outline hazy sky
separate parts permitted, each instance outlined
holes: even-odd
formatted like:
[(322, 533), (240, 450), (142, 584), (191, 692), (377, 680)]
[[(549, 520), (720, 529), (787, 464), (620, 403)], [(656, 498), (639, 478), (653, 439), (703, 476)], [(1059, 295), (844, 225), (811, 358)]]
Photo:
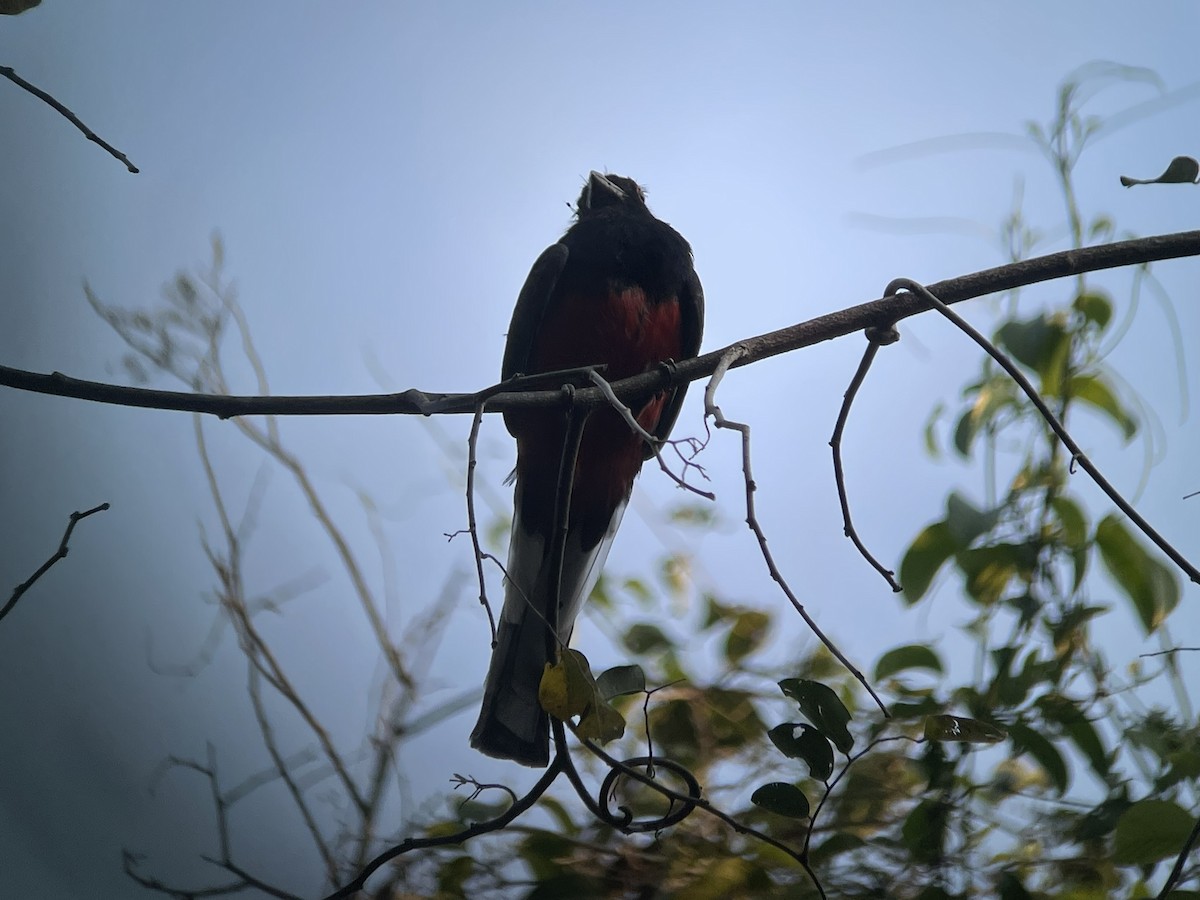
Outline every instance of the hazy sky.
[[(1023, 135), (1026, 121), (1051, 115), (1056, 85), (1076, 66), (1099, 59), (1152, 68), (1182, 101), (1107, 136), (1080, 163), (1077, 187), (1088, 217), (1104, 212), (1140, 235), (1195, 228), (1196, 192), (1186, 188), (1121, 189), (1118, 174), (1154, 176), (1175, 153), (1198, 155), (1195, 46), (1200, 10), (1191, 2), (1158, 4), (1141, 19), (1124, 3), (887, 4), (509, 4), (47, 2), (20, 17), (0, 19), (0, 62), (59, 98), (143, 170), (133, 176), (46, 106), (0, 79), (0, 364), (119, 381), (122, 345), (84, 301), (83, 281), (107, 302), (150, 307), (176, 271), (205, 263), (216, 230), (276, 394), (475, 389), (495, 381), (511, 306), (533, 259), (569, 225), (568, 204), (591, 168), (632, 176), (648, 187), (650, 208), (690, 239), (708, 300), (705, 350), (874, 297), (897, 275), (931, 282), (1004, 262), (994, 235), (1022, 183), (1026, 216), (1048, 236), (1041, 252), (1062, 248), (1062, 203), (1045, 162), (1014, 140), (939, 142), (918, 152), (895, 151), (915, 141), (979, 133)], [(0, 391), (0, 506), (5, 524), (0, 583), (19, 583), (56, 547), (69, 513), (108, 500), (113, 509), (79, 525), (69, 555), (0, 626), (0, 896), (56, 898), (138, 896), (120, 872), (120, 848), (144, 850), (155, 873), (205, 876), (195, 856), (212, 850), (211, 809), (201, 780), (177, 772), (147, 791), (167, 754), (202, 758), (211, 739), (231, 783), (264, 764), (245, 696), (245, 664), (228, 634), (208, 670), (191, 680), (155, 673), (149, 664), (188, 661), (202, 644), (214, 611), (198, 527), (217, 527), (196, 455), (192, 417)], [(779, 560), (825, 628), (860, 662), (908, 638), (941, 640), (951, 657), (966, 611), (949, 596), (907, 612), (843, 538), (826, 443), (864, 341), (853, 336), (730, 374), (719, 395), (726, 415), (753, 423), (759, 514)], [(471, 562), (469, 544), (443, 538), (464, 525), (460, 458), (470, 421), (325, 418), (281, 423), (381, 591), (390, 583), (389, 623), (398, 631)], [(846, 466), (862, 536), (891, 565), (956, 485), (982, 500), (977, 471), (924, 455), (920, 428), (938, 401), (951, 405), (980, 362), (976, 347), (928, 315), (902, 324), (903, 341), (882, 354), (847, 431)], [(282, 655), (344, 747), (355, 747), (366, 722), (376, 661), (368, 628), (327, 545), (282, 470), (269, 479), (246, 577), (257, 592), (307, 572), (316, 584), (270, 629)], [(1200, 394), (1200, 359), (1189, 358), (1183, 395), (1161, 306), (1148, 296), (1112, 362), (1158, 411), (1162, 429), (1138, 505), (1192, 560), (1200, 556), (1198, 509), (1200, 430), (1185, 401)], [(741, 603), (779, 604), (743, 518), (737, 441), (722, 433), (704, 454), (725, 526), (702, 538), (656, 524), (681, 498), (662, 475), (646, 470), (609, 562), (612, 573), (637, 574), (668, 548), (695, 553), (697, 582)], [(424, 797), (456, 772), (527, 781), (467, 748), (472, 709), (407, 748), (402, 763)], [(260, 807), (238, 825), (259, 874), (312, 895), (320, 869), (299, 831)], [(482, 683), (487, 629), (468, 578), (458, 589), (451, 637), (439, 651), (430, 705)], [(1142, 486), (1146, 455), (1107, 425), (1079, 417), (1080, 439), (1123, 491)], [(243, 508), (261, 457), (226, 424), (206, 423), (233, 508)], [(485, 514), (503, 518), (513, 448), (498, 420), (489, 419), (480, 447)], [(1195, 260), (1157, 265), (1193, 353), (1200, 324)], [(393, 574), (381, 563), (355, 491), (370, 491), (383, 514)], [(1111, 88), (1092, 107), (1105, 115), (1158, 95), (1146, 84)], [(621, 657), (585, 617), (576, 641), (604, 663)], [(1188, 589), (1173, 631), (1181, 641), (1200, 626), (1196, 588)], [(1138, 652), (1131, 615), (1111, 616), (1123, 659)], [(772, 637), (781, 658), (808, 645), (796, 624)], [(677, 433), (700, 433), (698, 391), (692, 392)], [(1098, 518), (1108, 507), (1080, 474), (1075, 484)], [(1063, 284), (1027, 291), (1029, 306), (1063, 297)], [(1098, 277), (1124, 303), (1128, 274)], [(977, 300), (961, 312), (986, 326), (991, 306)], [(255, 393), (253, 374), (241, 366), (235, 390)], [(397, 809), (397, 832), (416, 811)]]

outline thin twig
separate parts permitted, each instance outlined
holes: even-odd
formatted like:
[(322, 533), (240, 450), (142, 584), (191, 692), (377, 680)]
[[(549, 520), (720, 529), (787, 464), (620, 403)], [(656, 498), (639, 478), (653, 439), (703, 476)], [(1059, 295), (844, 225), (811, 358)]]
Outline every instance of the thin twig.
[(38, 88), (17, 75), (11, 67), (0, 66), (0, 74), (49, 105), (57, 111), (80, 130), (88, 140), (96, 143), (116, 159), (124, 164), (130, 173), (137, 174), (140, 170), (128, 160), (125, 154), (119, 151), (98, 136), (89, 128), (69, 109), (50, 94)]
[(872, 329), (867, 331), (868, 344), (861, 361), (845, 393), (843, 403), (830, 442), (833, 458), (835, 480), (844, 521), (844, 534), (850, 538), (863, 557), (882, 575), (894, 592), (899, 592), (903, 589), (895, 580), (893, 571), (883, 566), (868, 550), (860, 538), (852, 522), (845, 482), (841, 453), (842, 437), (852, 404), (880, 346), (898, 340), (899, 336), (894, 328), (883, 331)]
[[(431, 393), (414, 389), (392, 394), (330, 396), (246, 396), (149, 390), (75, 379), (59, 373), (43, 374), (0, 366), (0, 386), (115, 405), (197, 412), (224, 418), (255, 415), (396, 415), (473, 414), (481, 397), (487, 396), (489, 413), (520, 409), (551, 409), (562, 404), (559, 390), (520, 390), (510, 381), (476, 393)], [(932, 284), (930, 290), (948, 304), (1040, 282), (1100, 270), (1200, 254), (1200, 231), (1190, 231), (1065, 251), (989, 269)], [(739, 367), (874, 326), (886, 328), (905, 318), (927, 311), (931, 305), (915, 294), (881, 298), (738, 342), (746, 350), (733, 365)], [(613, 393), (626, 400), (710, 376), (731, 347), (612, 383)], [(608, 404), (598, 387), (579, 390), (574, 403), (590, 408)]]
[(754, 499), (757, 487), (752, 475), (750, 448), (750, 428), (747, 424), (728, 420), (715, 402), (716, 389), (728, 369), (733, 366), (745, 351), (740, 345), (733, 345), (717, 366), (705, 392), (705, 416), (713, 418), (716, 427), (734, 430), (742, 435), (742, 463), (745, 485), (746, 509), (746, 523), (756, 537), (762, 554), (771, 576), (814, 634), (863, 686), (886, 717), (891, 717), (887, 707), (861, 672), (820, 628), (796, 596), (778, 568), (768, 547), (766, 536), (756, 517)]
[(188, 759), (172, 758), (169, 764), (193, 770), (205, 776), (208, 782), (215, 812), (220, 857), (202, 856), (205, 861), (225, 870), (237, 878), (237, 882), (197, 889), (185, 889), (169, 885), (152, 876), (145, 876), (135, 870), (141, 857), (127, 850), (123, 852), (123, 867), (126, 875), (144, 887), (176, 897), (191, 898), (222, 896), (241, 892), (247, 888), (253, 888), (280, 900), (302, 900), (296, 896), (256, 877), (233, 861), (228, 816), (229, 802), (221, 791), (216, 765), (216, 750), (210, 743), (207, 747), (208, 763), (204, 764)]
[(499, 816), (481, 823), (476, 823), (453, 834), (423, 838), (419, 837), (409, 838), (379, 854), (363, 867), (355, 878), (344, 886), (326, 897), (325, 900), (341, 900), (352, 896), (364, 888), (367, 880), (381, 867), (396, 857), (414, 850), (461, 844), (474, 837), (502, 829), (529, 809), (546, 791), (562, 770), (561, 757), (556, 755), (543, 775), (528, 793)]
[(1139, 654), (1139, 658), (1146, 658), (1155, 657), (1163, 655), (1172, 655), (1178, 652), (1200, 652), (1200, 647), (1188, 646), (1178, 646), (1164, 650)]
[(823, 887), (804, 854), (763, 832), (744, 824), (734, 817), (724, 812), (702, 797), (696, 797), (676, 791), (654, 780), (644, 773), (626, 765), (589, 740), (581, 740), (582, 745), (612, 768), (673, 800), (702, 810), (724, 822), (737, 832), (757, 839), (779, 850), (797, 862), (804, 869), (821, 898), (826, 897)]
[(60, 560), (66, 557), (69, 551), (68, 542), (78, 521), (99, 512), (109, 510), (110, 504), (106, 502), (91, 509), (81, 512), (77, 511), (70, 514), (69, 521), (58, 548), (42, 565), (33, 575), (14, 589), (10, 598), (0, 610), (0, 621), (13, 609), (24, 593)]
[[(633, 414), (632, 410), (622, 402), (613, 391), (611, 384), (597, 372), (592, 371), (590, 375), (591, 380), (601, 391), (610, 404), (622, 417), (634, 432), (650, 447), (661, 469), (665, 473), (679, 486), (711, 501), (715, 500), (715, 494), (700, 489), (688, 483), (668, 467), (661, 455), (660, 448), (664, 442), (645, 430)], [(689, 467), (700, 468), (695, 463), (685, 458), (679, 453), (679, 457), (684, 463), (686, 472)]]
[(1168, 877), (1157, 897), (1161, 900), (1168, 897), (1172, 890), (1180, 883), (1187, 858), (1200, 838), (1200, 818), (1198, 818), (1182, 848)]
[(474, 499), (477, 459), (476, 454), (478, 437), (487, 400), (480, 400), (474, 416), (468, 442), (468, 457), (466, 487), (466, 495), (468, 522), (468, 531), (471, 537), (480, 592), (479, 600), (486, 612), (491, 634), (491, 644), (494, 648), (498, 640), (494, 615), (486, 594), (486, 581), (483, 567), (484, 555), (479, 541)]
[(1194, 582), (1200, 585), (1200, 571), (1154, 529), (1108, 481), (1086, 455), (1017, 366), (985, 337), (935, 296), (932, 291), (919, 283), (906, 278), (892, 280), (886, 291), (890, 294), (903, 290), (913, 293), (940, 312), (981, 347), (1008, 373), (1035, 406), (1044, 419), (1072, 455), (1072, 463), (1078, 463), (1116, 506), (1130, 518), (1134, 525), (1163, 551)]

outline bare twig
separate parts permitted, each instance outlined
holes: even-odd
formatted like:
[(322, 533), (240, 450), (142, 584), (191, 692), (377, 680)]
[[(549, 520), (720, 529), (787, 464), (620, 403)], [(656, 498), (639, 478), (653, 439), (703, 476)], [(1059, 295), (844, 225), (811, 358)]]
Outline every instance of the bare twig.
[(1069, 434), (1056, 415), (1052, 412), (1034, 387), (1015, 364), (985, 337), (939, 299), (929, 288), (909, 279), (901, 278), (892, 281), (887, 288), (888, 295), (902, 290), (910, 292), (940, 312), (981, 347), (1002, 367), (1024, 392), (1060, 440), (1072, 454), (1072, 463), (1078, 463), (1116, 506), (1194, 582), (1200, 585), (1200, 571), (1154, 529), (1108, 481)]
[(1157, 897), (1161, 900), (1168, 897), (1172, 890), (1180, 883), (1187, 858), (1200, 838), (1200, 818), (1198, 818), (1182, 848), (1168, 877)]
[(98, 136), (79, 119), (73, 112), (51, 95), (28, 82), (16, 74), (12, 67), (0, 66), (0, 74), (7, 78), (15, 84), (49, 105), (63, 116), (82, 132), (88, 140), (96, 143), (116, 159), (125, 165), (130, 173), (137, 174), (140, 170), (128, 160), (125, 154), (119, 151)]
[(83, 512), (77, 511), (70, 514), (69, 521), (58, 548), (28, 579), (14, 588), (13, 593), (0, 611), (0, 621), (6, 616), (31, 586), (36, 582), (53, 566), (60, 560), (66, 557), (69, 551), (68, 543), (76, 525), (80, 520), (99, 512), (109, 510), (110, 504), (106, 502)]
[[(651, 449), (662, 471), (666, 474), (679, 486), (709, 500), (715, 500), (715, 494), (702, 490), (688, 483), (668, 467), (659, 450), (663, 442), (645, 430), (637, 420), (630, 408), (621, 402), (613, 391), (611, 384), (595, 371), (591, 371), (591, 380), (601, 391), (610, 404), (622, 417), (630, 427)], [(679, 453), (679, 457), (683, 462), (685, 467), (684, 471), (691, 467), (700, 468), (696, 463)]]
[(197, 889), (186, 889), (170, 885), (153, 876), (146, 876), (136, 870), (141, 858), (127, 850), (123, 854), (123, 865), (126, 875), (144, 887), (176, 897), (196, 898), (228, 895), (238, 893), (251, 887), (280, 900), (302, 900), (297, 896), (259, 879), (233, 861), (228, 816), (229, 801), (221, 790), (216, 765), (216, 750), (209, 743), (207, 765), (192, 760), (176, 758), (170, 760), (171, 765), (192, 770), (204, 775), (208, 783), (216, 816), (216, 824), (220, 857), (202, 856), (206, 861), (229, 872), (238, 881)]
[(589, 740), (582, 740), (582, 745), (599, 758), (613, 770), (641, 783), (669, 798), (690, 807), (698, 808), (726, 823), (736, 832), (752, 837), (777, 849), (798, 863), (804, 870), (821, 898), (826, 897), (823, 887), (804, 853), (795, 849), (763, 832), (744, 824), (734, 817), (716, 807), (709, 801), (700, 796), (685, 794), (667, 787), (646, 774), (626, 765)]
[(717, 365), (705, 392), (705, 416), (713, 418), (716, 427), (734, 430), (742, 435), (742, 462), (745, 485), (746, 509), (746, 523), (756, 537), (770, 574), (813, 633), (863, 686), (886, 717), (891, 717), (887, 707), (861, 672), (820, 628), (796, 596), (778, 568), (768, 547), (766, 535), (756, 517), (754, 499), (757, 487), (752, 475), (750, 448), (750, 428), (748, 424), (728, 420), (715, 402), (716, 389), (725, 374), (747, 350), (735, 343)]
[(884, 578), (895, 593), (903, 590), (895, 580), (893, 571), (886, 568), (868, 551), (853, 526), (846, 489), (841, 453), (842, 437), (851, 406), (880, 346), (892, 343), (899, 339), (899, 333), (893, 328), (888, 330), (872, 329), (867, 330), (868, 344), (858, 368), (845, 393), (843, 403), (830, 442), (833, 458), (835, 480), (844, 520), (844, 532), (852, 541), (861, 554)]
[(486, 594), (486, 581), (483, 567), (484, 555), (479, 541), (474, 499), (475, 485), (475, 476), (477, 464), (476, 452), (478, 437), (487, 400), (480, 401), (474, 416), (468, 442), (468, 457), (466, 487), (466, 496), (468, 520), (468, 531), (471, 537), (480, 592), (479, 600), (486, 612), (490, 629), (492, 647), (496, 645), (497, 635), (494, 615)]
[(413, 837), (389, 848), (375, 857), (361, 869), (356, 877), (344, 886), (326, 897), (325, 900), (341, 900), (352, 896), (364, 889), (367, 880), (381, 867), (396, 857), (414, 850), (461, 844), (474, 837), (499, 830), (516, 819), (536, 803), (562, 771), (561, 755), (556, 755), (543, 775), (528, 793), (499, 816), (481, 823), (477, 823), (452, 834), (433, 837)]
[(1200, 652), (1200, 647), (1186, 646), (1179, 646), (1159, 651), (1139, 654), (1139, 658), (1146, 658), (1155, 657), (1163, 655), (1172, 655), (1178, 652)]
[[(540, 383), (541, 376), (509, 381), (472, 394), (430, 393), (414, 389), (392, 394), (331, 396), (245, 396), (149, 390), (74, 379), (60, 373), (42, 374), (0, 366), (0, 385), (22, 390), (118, 405), (197, 412), (224, 418), (255, 415), (394, 415), (473, 414), (481, 397), (489, 398), (488, 412), (535, 408), (552, 409), (561, 405), (560, 390), (519, 390), (518, 385)], [(928, 288), (945, 303), (953, 303), (1030, 284), (1094, 271), (1167, 259), (1200, 255), (1200, 231), (1191, 231), (1070, 250), (1009, 264), (932, 284)], [(912, 293), (902, 296), (889, 296), (737, 342), (745, 350), (732, 366), (738, 367), (871, 327), (888, 328), (900, 320), (928, 310), (931, 304)], [(730, 348), (726, 348), (613, 383), (612, 390), (623, 401), (710, 376)], [(575, 403), (592, 409), (609, 403), (599, 388), (579, 390)], [(587, 368), (578, 374), (581, 381), (587, 378)]]

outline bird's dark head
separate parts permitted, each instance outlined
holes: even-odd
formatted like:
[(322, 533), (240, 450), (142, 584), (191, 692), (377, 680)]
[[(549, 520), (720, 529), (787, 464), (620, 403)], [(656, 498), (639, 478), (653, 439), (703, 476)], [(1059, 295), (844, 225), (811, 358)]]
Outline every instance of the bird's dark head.
[(580, 195), (576, 208), (576, 214), (581, 217), (593, 211), (607, 207), (620, 205), (646, 210), (644, 190), (632, 179), (622, 176), (592, 171)]

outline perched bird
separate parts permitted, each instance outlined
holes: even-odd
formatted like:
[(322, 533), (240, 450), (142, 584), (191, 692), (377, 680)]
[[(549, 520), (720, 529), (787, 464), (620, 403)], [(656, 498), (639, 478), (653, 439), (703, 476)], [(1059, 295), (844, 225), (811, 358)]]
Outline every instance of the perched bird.
[[(588, 417), (580, 440), (574, 474), (559, 587), (553, 586), (551, 550), (556, 523), (556, 496), (567, 425), (566, 414), (555, 409), (505, 412), (505, 425), (517, 441), (514, 508), (504, 601), (479, 718), (471, 736), (471, 746), (488, 755), (538, 767), (548, 764), (549, 719), (539, 703), (538, 689), (545, 665), (570, 638), (575, 619), (599, 575), (643, 461), (654, 453), (614, 408), (602, 406)], [(642, 188), (630, 178), (592, 172), (579, 198), (574, 225), (536, 260), (520, 293), (508, 333), (502, 368), (502, 377), (603, 364), (603, 377), (612, 382), (647, 371), (662, 363), (696, 357), (701, 342), (704, 294), (693, 267), (691, 247), (677, 231), (650, 214)], [(660, 392), (632, 408), (638, 422), (648, 433), (665, 440), (676, 421), (687, 385)]]

